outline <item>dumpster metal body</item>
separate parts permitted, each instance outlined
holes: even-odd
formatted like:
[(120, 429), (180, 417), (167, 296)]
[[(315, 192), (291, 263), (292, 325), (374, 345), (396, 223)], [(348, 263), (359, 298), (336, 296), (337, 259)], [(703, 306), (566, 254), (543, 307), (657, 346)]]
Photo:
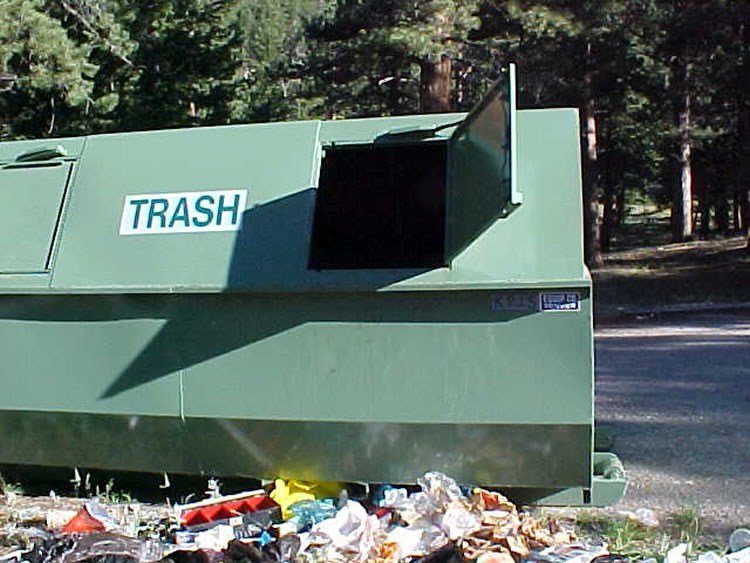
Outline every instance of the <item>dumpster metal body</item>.
[(351, 481), (410, 483), (427, 470), (440, 470), (462, 481), (522, 490), (537, 499), (587, 503), (598, 486), (594, 475), (591, 281), (582, 259), (580, 159), (577, 115), (574, 109), (515, 111), (510, 80), (498, 85), (471, 114), (427, 115), (325, 122), (313, 121), (89, 136), (45, 142), (32, 141), (0, 143), (0, 345), (3, 361), (0, 406), (0, 463)]

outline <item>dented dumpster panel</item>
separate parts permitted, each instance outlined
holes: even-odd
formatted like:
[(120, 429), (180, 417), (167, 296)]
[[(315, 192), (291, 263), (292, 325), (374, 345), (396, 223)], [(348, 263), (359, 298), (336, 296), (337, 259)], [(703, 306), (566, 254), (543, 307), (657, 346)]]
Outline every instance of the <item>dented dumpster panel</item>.
[(515, 111), (507, 85), (500, 84), (472, 113), (238, 126), (94, 136), (59, 142), (67, 154), (32, 143), (0, 143), (0, 160), (5, 166), (23, 153), (59, 161), (73, 172), (55, 193), (58, 214), (45, 224), (45, 253), (24, 255), (39, 271), (0, 273), (0, 338), (9, 392), (0, 397), (0, 462), (345, 481), (410, 482), (433, 468), (467, 482), (554, 492), (592, 489), (593, 377), (591, 283), (582, 259), (581, 194), (577, 115), (573, 110)]

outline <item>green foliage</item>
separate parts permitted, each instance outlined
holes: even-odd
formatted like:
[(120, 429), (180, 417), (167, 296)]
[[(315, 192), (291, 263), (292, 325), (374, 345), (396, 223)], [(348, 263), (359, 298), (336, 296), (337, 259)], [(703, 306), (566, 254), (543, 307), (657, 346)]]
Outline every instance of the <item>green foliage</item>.
[(321, 9), (317, 0), (244, 0), (237, 5), (235, 15), (242, 38), (242, 63), (236, 78), (236, 89), (229, 103), (231, 121), (269, 121), (285, 119), (303, 119), (309, 116), (310, 100), (304, 100), (301, 96), (310, 81), (305, 74), (310, 54), (309, 40), (306, 32), (308, 23), (320, 13)]
[(701, 215), (712, 215), (727, 233), (730, 214), (747, 197), (750, 160), (750, 105), (746, 85), (750, 79), (750, 3), (727, 0), (583, 0), (141, 0), (0, 0), (0, 138), (37, 137), (273, 120), (367, 116), (470, 109), (510, 60), (519, 65), (521, 107), (574, 106), (596, 121), (596, 161), (586, 162), (587, 195), (604, 207), (605, 230), (621, 228), (628, 201), (646, 201), (668, 206), (679, 176), (679, 114), (689, 99), (690, 119), (688, 138), (692, 151), (695, 195), (701, 200)]
[(92, 79), (97, 67), (89, 58), (91, 50), (90, 46), (77, 44), (68, 35), (61, 22), (46, 13), (42, 0), (0, 0), (0, 74), (6, 78), (6, 86), (0, 88), (0, 123), (3, 127), (3, 136), (35, 135), (53, 135), (56, 131), (56, 115), (59, 108), (81, 106), (88, 101), (93, 85)]
[(228, 123), (229, 119), (229, 105), (235, 73), (240, 65), (240, 39), (236, 22), (230, 18), (233, 6), (231, 2), (207, 0), (181, 0), (171, 1), (134, 2), (129, 11), (131, 36), (139, 44), (133, 53), (134, 70), (120, 86), (120, 100), (116, 111), (119, 128), (127, 130)]
[(340, 0), (327, 18), (320, 18), (311, 33), (315, 39), (315, 55), (311, 61), (311, 69), (316, 77), (316, 91), (324, 101), (323, 113), (330, 117), (336, 117), (414, 113), (420, 111), (420, 94), (426, 86), (427, 73), (445, 57), (453, 60), (463, 51), (469, 32), (480, 24), (475, 14), (478, 3), (472, 0), (433, 0), (417, 2), (406, 0), (384, 2), (377, 0)]

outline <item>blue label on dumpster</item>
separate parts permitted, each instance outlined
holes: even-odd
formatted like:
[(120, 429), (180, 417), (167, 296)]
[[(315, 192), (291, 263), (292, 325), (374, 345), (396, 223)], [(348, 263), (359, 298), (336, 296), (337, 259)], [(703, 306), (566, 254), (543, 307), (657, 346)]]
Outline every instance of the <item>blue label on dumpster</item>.
[(559, 311), (563, 312), (580, 310), (580, 294), (577, 292), (546, 292), (541, 294), (541, 307), (542, 311)]
[(125, 199), (121, 217), (119, 234), (124, 235), (136, 235), (239, 230), (247, 198), (247, 190), (217, 190), (209, 191), (128, 195)]

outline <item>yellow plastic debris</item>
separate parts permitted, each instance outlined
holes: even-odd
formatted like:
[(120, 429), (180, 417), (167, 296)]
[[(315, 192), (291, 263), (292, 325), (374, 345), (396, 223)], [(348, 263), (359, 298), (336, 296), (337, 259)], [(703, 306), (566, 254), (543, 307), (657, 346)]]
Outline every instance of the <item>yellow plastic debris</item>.
[(274, 482), (274, 489), (269, 495), (281, 508), (282, 512), (282, 516), (285, 520), (293, 516), (288, 507), (300, 501), (337, 497), (343, 488), (342, 484), (337, 482), (308, 482), (296, 480), (285, 481), (277, 478)]

